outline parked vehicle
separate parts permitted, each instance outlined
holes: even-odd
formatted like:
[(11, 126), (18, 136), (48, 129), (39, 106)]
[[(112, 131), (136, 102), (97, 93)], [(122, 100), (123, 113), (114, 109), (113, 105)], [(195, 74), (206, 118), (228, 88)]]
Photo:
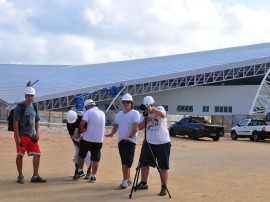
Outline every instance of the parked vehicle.
[(270, 112), (268, 112), (265, 117), (264, 119), (269, 126), (270, 123)]
[(220, 137), (224, 137), (224, 126), (220, 125), (214, 125), (207, 122), (204, 118), (205, 117), (195, 117), (189, 116), (191, 117), (185, 117), (181, 119), (181, 120), (170, 126), (169, 130), (170, 136), (174, 136), (178, 135), (183, 136), (187, 135), (190, 138), (197, 140), (202, 137), (208, 137), (213, 139), (213, 141), (219, 141)]
[(239, 138), (250, 138), (251, 141), (255, 141), (257, 142), (260, 140), (265, 140), (266, 138), (270, 138), (270, 127), (266, 122), (265, 120), (261, 119), (244, 119), (241, 123), (231, 129), (231, 136), (232, 140), (236, 140)]

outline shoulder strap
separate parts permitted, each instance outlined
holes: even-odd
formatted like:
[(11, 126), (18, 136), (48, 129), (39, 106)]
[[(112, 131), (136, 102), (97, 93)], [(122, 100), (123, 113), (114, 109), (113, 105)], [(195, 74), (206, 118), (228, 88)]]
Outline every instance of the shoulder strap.
[[(21, 110), (21, 117), (22, 117), (25, 111), (25, 105), (26, 104), (22, 103), (17, 104), (20, 106)], [(37, 107), (33, 102), (33, 104), (34, 109), (37, 115), (38, 112)]]
[(34, 109), (37, 115), (38, 111), (36, 104), (33, 103), (33, 104)]
[(25, 111), (25, 107), (24, 103), (19, 103), (18, 105), (20, 106), (21, 110), (21, 117), (22, 117)]

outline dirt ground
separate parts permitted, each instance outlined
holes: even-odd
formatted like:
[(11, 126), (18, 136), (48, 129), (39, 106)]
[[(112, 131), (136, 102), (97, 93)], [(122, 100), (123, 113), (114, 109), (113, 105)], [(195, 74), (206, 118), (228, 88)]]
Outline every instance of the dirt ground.
[[(16, 150), (12, 132), (6, 132), (6, 126), (0, 124), (0, 201), (6, 201), (10, 202), (17, 201), (40, 201), (73, 201), (124, 201), (128, 200), (135, 201), (180, 201), (187, 202), (191, 201), (238, 202), (270, 201), (270, 163), (269, 159), (270, 141), (252, 142), (247, 139), (241, 139), (233, 142), (228, 136), (221, 138), (219, 142), (213, 142), (211, 139), (203, 138), (199, 141), (194, 141), (187, 138), (180, 137), (172, 138), (171, 161), (171, 168), (169, 172), (168, 188), (172, 198), (165, 196), (162, 197), (158, 196), (160, 189), (160, 182), (158, 170), (151, 168), (148, 182), (149, 186), (149, 190), (141, 190), (133, 193), (132, 198), (129, 197), (131, 186), (124, 190), (120, 189), (119, 185), (122, 179), (121, 165), (117, 147), (117, 139), (115, 135), (113, 138), (106, 138), (102, 150), (102, 155), (96, 183), (90, 183), (86, 180), (82, 179), (74, 182), (71, 178), (74, 172), (72, 159), (74, 154), (73, 146), (65, 127), (42, 127), (40, 145), (42, 153), (40, 168), (40, 175), (49, 181), (44, 184), (33, 184), (29, 182), (32, 175), (32, 157), (25, 156), (23, 168), (25, 179), (25, 184), (16, 184), (17, 173), (15, 163)], [(141, 141), (144, 139), (142, 134), (139, 143), (137, 146), (134, 164), (132, 168), (132, 180), (134, 177), (136, 168), (141, 148)]]

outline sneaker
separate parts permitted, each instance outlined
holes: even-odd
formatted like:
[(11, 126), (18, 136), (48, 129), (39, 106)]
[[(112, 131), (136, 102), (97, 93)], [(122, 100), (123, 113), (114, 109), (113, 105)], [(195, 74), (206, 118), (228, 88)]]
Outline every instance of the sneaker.
[(132, 184), (132, 182), (129, 178), (127, 181), (128, 186), (131, 186)]
[(24, 184), (24, 176), (21, 176), (21, 175), (17, 177), (17, 183), (22, 184)]
[(165, 187), (162, 187), (160, 192), (159, 195), (160, 196), (165, 196), (167, 193), (167, 191)]
[(91, 171), (89, 170), (87, 170), (87, 174), (85, 175), (85, 179), (90, 179)]
[(35, 176), (32, 177), (30, 182), (35, 183), (46, 183), (47, 181), (47, 180), (40, 177), (41, 176), (34, 177)]
[(91, 184), (92, 183), (95, 183), (96, 181), (96, 177), (93, 177), (93, 175), (90, 179)]
[(138, 190), (147, 190), (148, 189), (148, 185), (147, 184), (143, 185), (141, 181), (138, 185), (136, 185), (135, 189)]
[(74, 177), (74, 180), (76, 180), (84, 176), (85, 176), (85, 175), (84, 171), (80, 171), (79, 173), (78, 171)]
[(127, 183), (128, 180), (123, 180), (121, 184), (120, 183), (120, 187), (123, 189), (126, 189), (128, 185), (128, 181)]
[(73, 180), (77, 179), (76, 178), (77, 170), (74, 171)]

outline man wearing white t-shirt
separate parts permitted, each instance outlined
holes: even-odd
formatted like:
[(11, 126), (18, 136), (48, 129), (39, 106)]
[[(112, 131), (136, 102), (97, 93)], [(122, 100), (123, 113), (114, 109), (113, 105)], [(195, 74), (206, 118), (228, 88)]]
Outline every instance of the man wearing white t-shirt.
[[(166, 112), (163, 106), (154, 106), (154, 99), (150, 96), (146, 96), (144, 99), (144, 105), (147, 107), (144, 112), (149, 114), (148, 116), (144, 116), (144, 119), (146, 119), (146, 126), (145, 125), (145, 120), (139, 123), (139, 129), (141, 130), (146, 127), (146, 143), (145, 141), (143, 145), (142, 154), (140, 159), (141, 171), (141, 182), (136, 186), (135, 190), (143, 190), (148, 189), (147, 179), (149, 174), (149, 166), (154, 167), (156, 166), (156, 159), (158, 165), (160, 169), (160, 173), (162, 178), (161, 181), (161, 190), (159, 194), (161, 196), (167, 195), (167, 191), (166, 184), (167, 186), (169, 164), (170, 150), (171, 145), (169, 133), (167, 127), (167, 123)], [(149, 145), (152, 151), (149, 150)]]
[(137, 138), (138, 124), (140, 121), (140, 115), (138, 111), (133, 109), (133, 105), (134, 105), (132, 96), (129, 94), (125, 94), (122, 98), (122, 102), (124, 110), (119, 112), (116, 117), (115, 122), (115, 124), (110, 134), (104, 135), (107, 137), (112, 137), (117, 131), (119, 128), (118, 137), (118, 147), (122, 165), (123, 179), (120, 185), (121, 188), (123, 189), (127, 188), (127, 186), (132, 184), (130, 178), (130, 170), (133, 163), (136, 144), (137, 142)]
[(83, 163), (88, 151), (90, 150), (91, 155), (92, 169), (90, 180), (90, 182), (95, 183), (96, 181), (96, 175), (98, 168), (99, 163), (101, 156), (101, 149), (103, 144), (103, 140), (105, 128), (105, 113), (98, 108), (93, 100), (89, 99), (84, 101), (84, 106), (86, 109), (86, 111), (83, 116), (82, 120), (80, 123), (80, 132), (83, 132), (84, 126), (86, 122), (87, 124), (87, 130), (83, 133), (82, 138), (80, 142), (80, 146), (78, 162), (78, 172), (76, 176), (76, 180), (85, 175), (83, 171)]

